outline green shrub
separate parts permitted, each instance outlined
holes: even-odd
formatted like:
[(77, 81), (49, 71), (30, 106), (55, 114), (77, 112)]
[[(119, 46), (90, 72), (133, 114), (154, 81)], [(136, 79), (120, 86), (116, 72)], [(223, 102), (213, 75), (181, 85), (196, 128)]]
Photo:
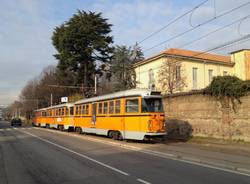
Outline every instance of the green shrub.
[(247, 95), (250, 91), (250, 81), (244, 81), (240, 79), (235, 76), (216, 76), (218, 77), (214, 77), (212, 82), (211, 83), (208, 87), (204, 89), (204, 93), (207, 94), (214, 96), (220, 99), (225, 98), (223, 97), (228, 97), (232, 100), (236, 99), (241, 104), (240, 97)]

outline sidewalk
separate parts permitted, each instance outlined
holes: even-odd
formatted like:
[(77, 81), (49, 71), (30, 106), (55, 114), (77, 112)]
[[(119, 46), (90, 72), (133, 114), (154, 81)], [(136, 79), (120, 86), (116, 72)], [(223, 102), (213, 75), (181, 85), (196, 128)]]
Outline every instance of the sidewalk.
[(161, 143), (151, 144), (146, 144), (138, 145), (144, 149), (148, 149), (162, 153), (172, 154), (179, 158), (192, 161), (225, 168), (235, 170), (241, 171), (250, 174), (250, 143), (241, 143), (231, 142), (213, 139), (198, 138), (194, 138), (186, 142), (167, 140)]
[(219, 139), (207, 138), (201, 138), (197, 137), (199, 138), (194, 138), (189, 141), (188, 142), (188, 143), (193, 145), (200, 146), (204, 149), (214, 150), (215, 151), (228, 153), (232, 154), (236, 154), (248, 156), (250, 157), (250, 143), (243, 142), (227, 141)]

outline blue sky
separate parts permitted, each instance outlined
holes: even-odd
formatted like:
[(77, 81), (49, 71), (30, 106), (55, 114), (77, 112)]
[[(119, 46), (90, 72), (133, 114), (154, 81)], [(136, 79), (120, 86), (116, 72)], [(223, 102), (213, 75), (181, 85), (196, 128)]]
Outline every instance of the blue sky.
[[(203, 1), (204, 0), (126, 0), (28, 0), (0, 0), (0, 48), (1, 52), (0, 57), (0, 104), (7, 104), (18, 98), (20, 91), (27, 81), (32, 79), (40, 73), (44, 67), (57, 63), (53, 56), (55, 51), (51, 43), (51, 38), (54, 28), (70, 18), (78, 9), (80, 10), (102, 12), (104, 17), (109, 19), (109, 23), (113, 24), (112, 33), (115, 44), (132, 45), (141, 40), (173, 19)], [(176, 39), (175, 39), (145, 53), (146, 57), (166, 49), (172, 47), (177, 47), (200, 36), (240, 18), (250, 13), (250, 5), (233, 12), (229, 15), (214, 21)], [(227, 29), (217, 33), (186, 47), (186, 49), (200, 50), (202, 51), (240, 36), (237, 31), (238, 26), (235, 25)], [(140, 45), (144, 51), (158, 43), (167, 39), (190, 28), (188, 15), (171, 26)], [(205, 4), (194, 12), (192, 18), (192, 23), (196, 25), (205, 21), (212, 17), (214, 14), (213, 4), (214, 0), (210, 0)], [(248, 0), (216, 0), (216, 12), (218, 15), (248, 1)], [(227, 48), (217, 53), (226, 54), (233, 50), (244, 48), (250, 48), (249, 41), (242, 44)], [(247, 29), (250, 24), (250, 19), (246, 19), (240, 26), (241, 33), (247, 33)]]

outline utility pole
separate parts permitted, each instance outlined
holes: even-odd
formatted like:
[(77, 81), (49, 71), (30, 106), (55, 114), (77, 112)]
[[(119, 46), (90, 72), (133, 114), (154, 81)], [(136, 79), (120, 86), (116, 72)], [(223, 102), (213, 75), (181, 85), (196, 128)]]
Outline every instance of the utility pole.
[(53, 94), (51, 92), (50, 99), (50, 105), (53, 106)]
[(95, 76), (94, 83), (95, 81), (94, 86), (94, 92), (96, 96), (97, 92), (97, 74), (95, 74)]

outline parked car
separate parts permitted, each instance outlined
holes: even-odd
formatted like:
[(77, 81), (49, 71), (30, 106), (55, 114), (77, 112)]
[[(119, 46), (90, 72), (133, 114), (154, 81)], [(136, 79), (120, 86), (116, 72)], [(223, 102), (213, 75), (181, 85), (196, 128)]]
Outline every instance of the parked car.
[(22, 120), (19, 118), (15, 118), (11, 120), (11, 126), (22, 126)]

